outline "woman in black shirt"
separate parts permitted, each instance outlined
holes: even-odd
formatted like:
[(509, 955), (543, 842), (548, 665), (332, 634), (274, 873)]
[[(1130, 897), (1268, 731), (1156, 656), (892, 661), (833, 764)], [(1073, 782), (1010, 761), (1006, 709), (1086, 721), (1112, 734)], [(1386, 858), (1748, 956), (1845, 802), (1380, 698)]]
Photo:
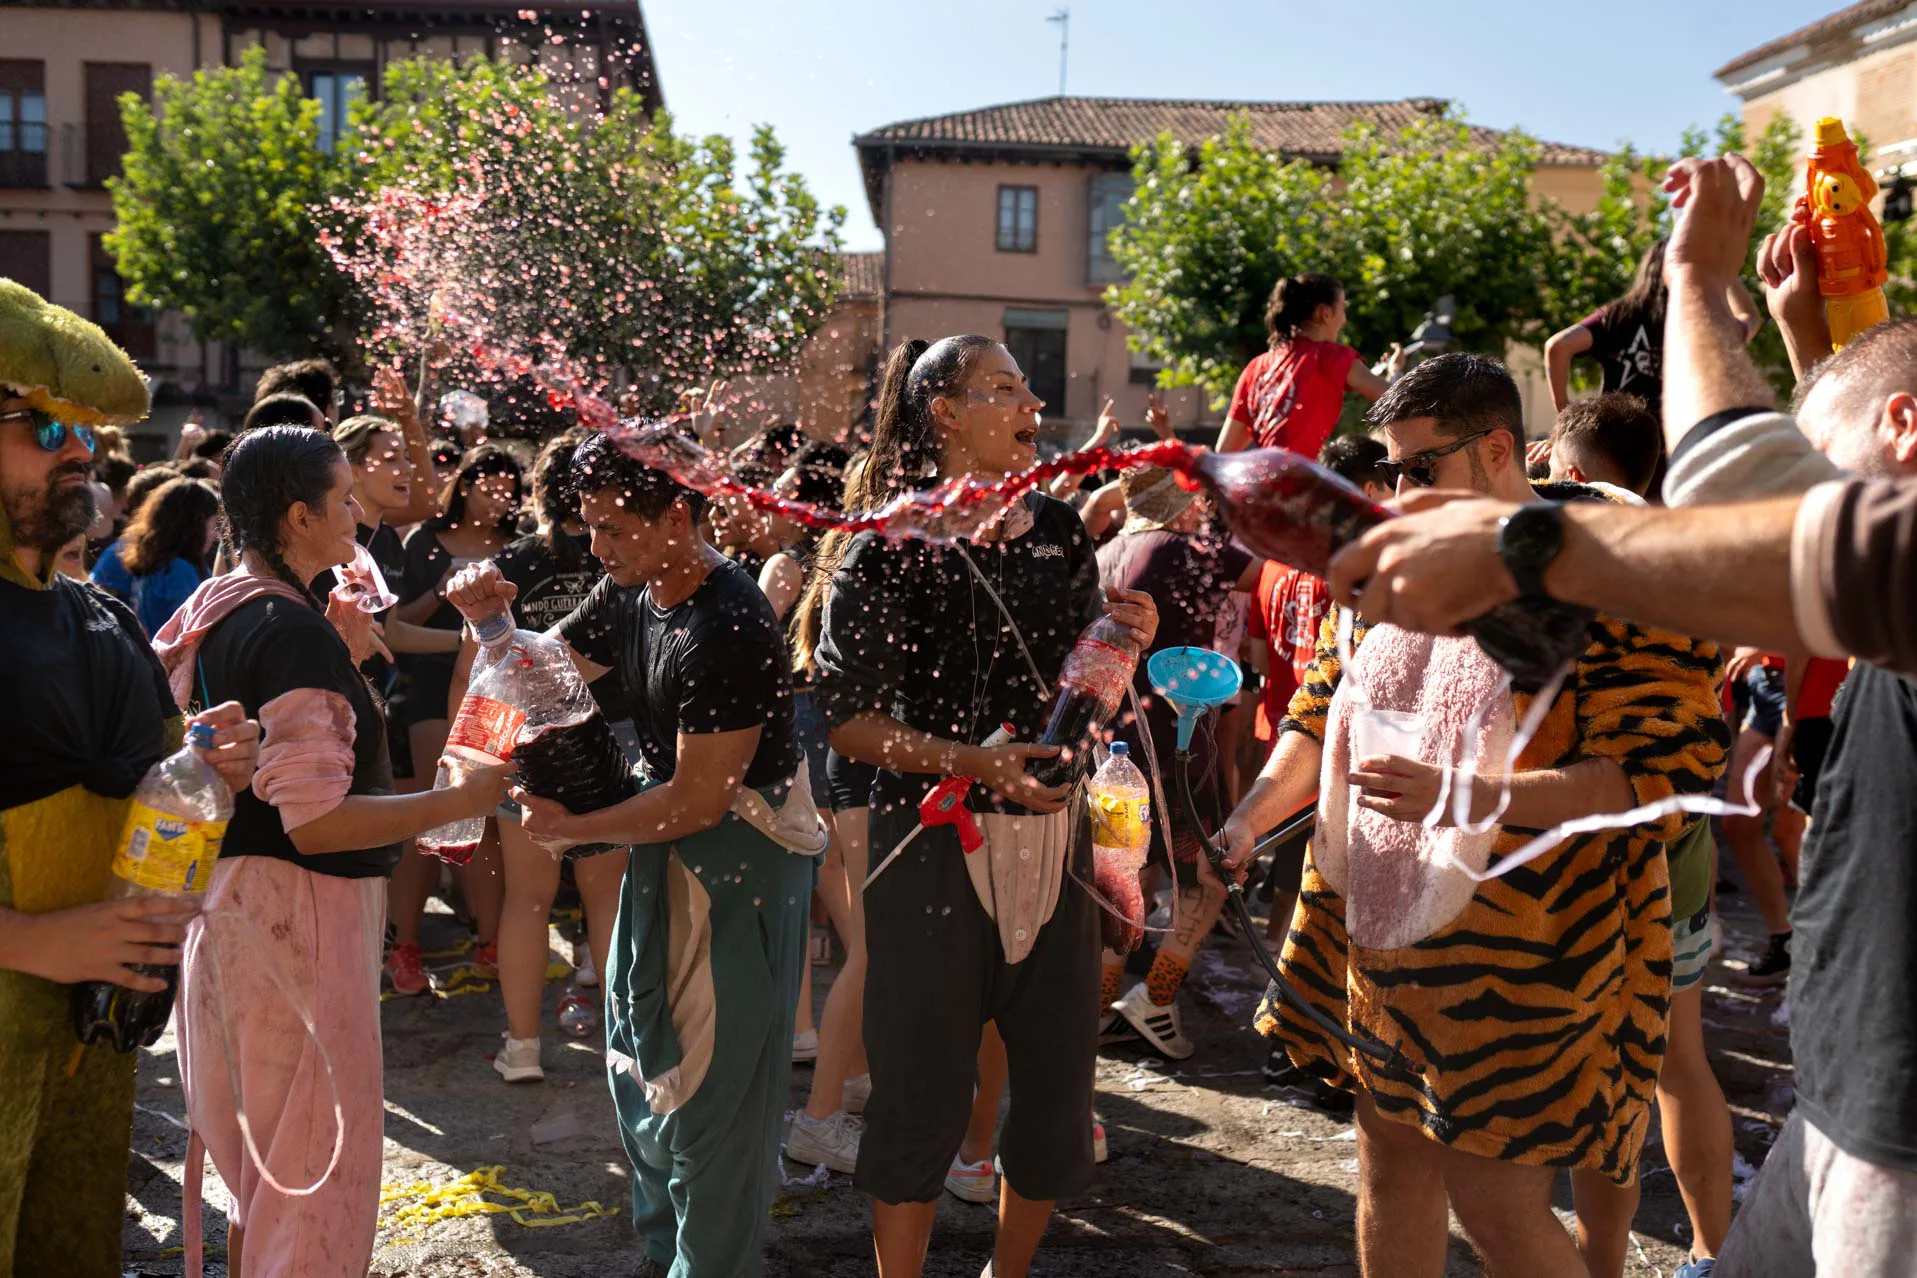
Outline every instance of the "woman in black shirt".
[[(383, 1112), (377, 984), (386, 876), (404, 840), (435, 826), (493, 809), (504, 789), (508, 767), (472, 770), (445, 791), (394, 795), (382, 716), (339, 626), (363, 646), (371, 620), (348, 603), (325, 610), (305, 583), (352, 559), (359, 516), (346, 457), (327, 435), (301, 427), (267, 427), (241, 437), (226, 454), (223, 482), (227, 541), (241, 554), (237, 571), (205, 583), (182, 608), (181, 640), (165, 653), (170, 668), (187, 670), (198, 701), (238, 700), (262, 725), (265, 743), (253, 786), (239, 794), (205, 901), (183, 956), (178, 1031), (188, 1114), (235, 1198), (230, 1217), (230, 1267), (238, 1273), (243, 1244), (250, 1272), (359, 1275), (371, 1259), (382, 1159)], [(253, 1149), (265, 1151), (266, 1172), (289, 1188), (325, 1183), (305, 1197), (277, 1192), (251, 1161)], [(249, 1124), (250, 1146), (237, 1121), (242, 1104)]]
[[(1063, 502), (1032, 492), (977, 538), (942, 544), (864, 534), (823, 548), (818, 571), (832, 573), (816, 660), (819, 696), (836, 750), (878, 765), (869, 825), (872, 857), (877, 862), (915, 831), (920, 802), (943, 775), (978, 778), (966, 799), (987, 842), (968, 857), (951, 825), (925, 828), (865, 892), (867, 950), (865, 1041), (873, 1079), (855, 1182), (873, 1197), (875, 1245), (887, 1278), (919, 1272), (945, 1179), (970, 1117), (981, 1026), (996, 1021), (1011, 1064), (1011, 1108), (1001, 1146), (1005, 1173), (996, 1256), (1002, 1272), (1023, 1274), (1057, 1198), (1081, 1191), (1092, 1168), (1091, 1106), (1100, 990), (1095, 906), (1075, 880), (1090, 873), (1086, 812), (1074, 791), (1041, 785), (1026, 772), (1028, 761), (1056, 753), (1035, 745), (1054, 684), (1078, 635), (1105, 607), (1148, 648), (1157, 623), (1150, 597), (1138, 592), (1101, 592), (1092, 546), (1076, 513)], [(1015, 361), (997, 340), (970, 336), (902, 344), (890, 358), (880, 400), (864, 505), (953, 478), (995, 479), (1033, 465), (1040, 407)], [(986, 749), (980, 743), (1002, 723), (1013, 725), (1016, 743)]]
[[(441, 492), (440, 513), (414, 528), (404, 543), (405, 570), (394, 615), (404, 622), (451, 635), (451, 645), (442, 652), (402, 654), (397, 661), (407, 684), (403, 712), (417, 786), (431, 786), (435, 761), (444, 747), (452, 711), (449, 704), (462, 618), (439, 592), (453, 571), (499, 552), (514, 538), (523, 495), (523, 477), (518, 461), (498, 446), (483, 445), (466, 453), (456, 474)], [(416, 995), (429, 988), (419, 950), (419, 925), (441, 863), (409, 848), (393, 875), (389, 912), (395, 938), (386, 966), (397, 992)], [(503, 894), (497, 840), (487, 839), (455, 873), (478, 932), (473, 964), (488, 975), (497, 968), (497, 923)]]

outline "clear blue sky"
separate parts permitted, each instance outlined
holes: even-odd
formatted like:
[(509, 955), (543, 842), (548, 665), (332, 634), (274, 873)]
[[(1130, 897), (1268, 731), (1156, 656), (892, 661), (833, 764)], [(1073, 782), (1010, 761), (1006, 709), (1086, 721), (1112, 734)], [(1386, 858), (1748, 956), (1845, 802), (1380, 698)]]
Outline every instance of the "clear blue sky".
[[(1610, 0), (1573, 6), (1530, 0), (1363, 0), (1345, 4), (1283, 0), (1076, 0), (1072, 5), (1068, 92), (1087, 95), (1244, 100), (1450, 98), (1465, 105), (1472, 121), (1496, 127), (1520, 126), (1544, 139), (1606, 148), (1628, 139), (1644, 149), (1669, 150), (1687, 123), (1708, 123), (1736, 105), (1710, 73), (1736, 55), (1842, 7), (1840, 0)], [(1065, 0), (641, 0), (668, 104), (685, 130), (745, 137), (756, 123), (772, 123), (788, 149), (788, 161), (826, 202), (846, 205), (848, 248), (882, 248), (864, 198), (851, 136), (887, 122), (1054, 94), (1058, 86), (1058, 27), (1044, 21)]]

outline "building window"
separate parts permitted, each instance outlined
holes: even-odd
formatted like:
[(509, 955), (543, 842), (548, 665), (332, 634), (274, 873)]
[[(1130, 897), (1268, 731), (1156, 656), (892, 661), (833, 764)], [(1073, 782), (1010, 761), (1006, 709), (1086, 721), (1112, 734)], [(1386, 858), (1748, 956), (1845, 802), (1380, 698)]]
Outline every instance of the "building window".
[(1066, 357), (1069, 311), (1008, 308), (1004, 315), (1005, 346), (1023, 372), (1034, 395), (1044, 402), (1047, 411), (1054, 417), (1065, 417), (1067, 380)]
[(1088, 281), (1094, 284), (1122, 282), (1127, 276), (1111, 253), (1110, 235), (1123, 221), (1125, 208), (1133, 192), (1133, 181), (1129, 173), (1096, 174), (1091, 180), (1089, 196), (1089, 230)]
[(321, 103), (319, 147), (329, 155), (350, 126), (350, 113), (352, 102), (365, 95), (372, 76), (372, 67), (335, 67), (305, 71), (304, 76), (308, 94)]
[(128, 144), (119, 104), (122, 95), (130, 93), (150, 104), (152, 75), (150, 65), (131, 63), (89, 63), (83, 66), (86, 116), (84, 127), (84, 179), (87, 186), (100, 187), (108, 178), (119, 176)]
[(0, 277), (10, 279), (44, 297), (49, 298), (51, 283), (50, 233), (45, 231), (0, 231)]
[(23, 187), (47, 186), (48, 123), (44, 81), (44, 64), (40, 61), (0, 60), (0, 186)]
[(999, 186), (998, 193), (996, 248), (1002, 252), (1036, 252), (1037, 188), (1026, 186)]
[(92, 319), (130, 354), (138, 358), (151, 358), (155, 351), (155, 326), (152, 311), (126, 301), (124, 285), (111, 255), (104, 246), (103, 235), (96, 233), (89, 236), (89, 246)]

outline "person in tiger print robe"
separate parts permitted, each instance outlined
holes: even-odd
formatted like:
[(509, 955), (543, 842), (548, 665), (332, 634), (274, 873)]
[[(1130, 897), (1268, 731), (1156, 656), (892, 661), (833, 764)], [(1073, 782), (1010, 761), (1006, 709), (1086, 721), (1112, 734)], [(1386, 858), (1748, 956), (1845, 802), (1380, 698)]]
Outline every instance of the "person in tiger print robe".
[[(1687, 817), (1575, 836), (1509, 873), (1477, 883), (1460, 866), (1483, 872), (1541, 830), (1576, 817), (1626, 810), (1677, 794), (1707, 794), (1725, 765), (1730, 740), (1718, 708), (1716, 646), (1600, 617), (1528, 743), (1511, 755), (1535, 699), (1511, 694), (1474, 641), (1354, 624), (1350, 672), (1341, 663), (1334, 609), (1266, 767), (1227, 825), (1224, 839), (1237, 860), (1258, 836), (1319, 794), (1319, 818), (1280, 968), (1295, 987), (1331, 1019), (1393, 1050), (1383, 1062), (1333, 1042), (1296, 1011), (1267, 998), (1257, 1020), (1299, 1067), (1359, 1095), (1359, 1259), (1366, 1278), (1436, 1278), (1444, 1268), (1447, 1200), (1494, 1273), (1566, 1274), (1603, 1268), (1584, 1258), (1550, 1210), (1556, 1167), (1591, 1169), (1626, 1184), (1634, 1177), (1662, 1055), (1673, 960), (1664, 841), (1679, 834)], [(1534, 495), (1524, 479), (1518, 392), (1500, 366), (1482, 356), (1445, 356), (1414, 369), (1372, 411), (1395, 462), (1437, 482), (1521, 500)], [(1425, 828), (1445, 780), (1443, 766), (1352, 749), (1370, 707), (1414, 714), (1421, 761), (1460, 760), (1474, 766), (1469, 825), (1447, 815)], [(1509, 776), (1509, 807), (1494, 811)]]

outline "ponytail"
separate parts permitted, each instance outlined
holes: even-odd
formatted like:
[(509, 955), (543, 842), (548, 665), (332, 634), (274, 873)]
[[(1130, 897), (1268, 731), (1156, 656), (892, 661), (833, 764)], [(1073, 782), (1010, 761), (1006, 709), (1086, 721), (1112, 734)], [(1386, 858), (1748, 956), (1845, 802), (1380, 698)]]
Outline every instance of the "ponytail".
[(1293, 340), (1302, 328), (1309, 324), (1320, 306), (1335, 306), (1345, 291), (1341, 282), (1332, 276), (1319, 272), (1281, 278), (1271, 293), (1265, 317), (1270, 343), (1274, 346)]
[(328, 434), (302, 426), (279, 425), (260, 428), (239, 436), (222, 458), (223, 535), (236, 556), (249, 549), (257, 552), (276, 576), (295, 588), (315, 610), (324, 612), (323, 604), (285, 562), (281, 544), (282, 522), (293, 505), (299, 502), (318, 509), (334, 485), (336, 468), (347, 462), (343, 451)]

